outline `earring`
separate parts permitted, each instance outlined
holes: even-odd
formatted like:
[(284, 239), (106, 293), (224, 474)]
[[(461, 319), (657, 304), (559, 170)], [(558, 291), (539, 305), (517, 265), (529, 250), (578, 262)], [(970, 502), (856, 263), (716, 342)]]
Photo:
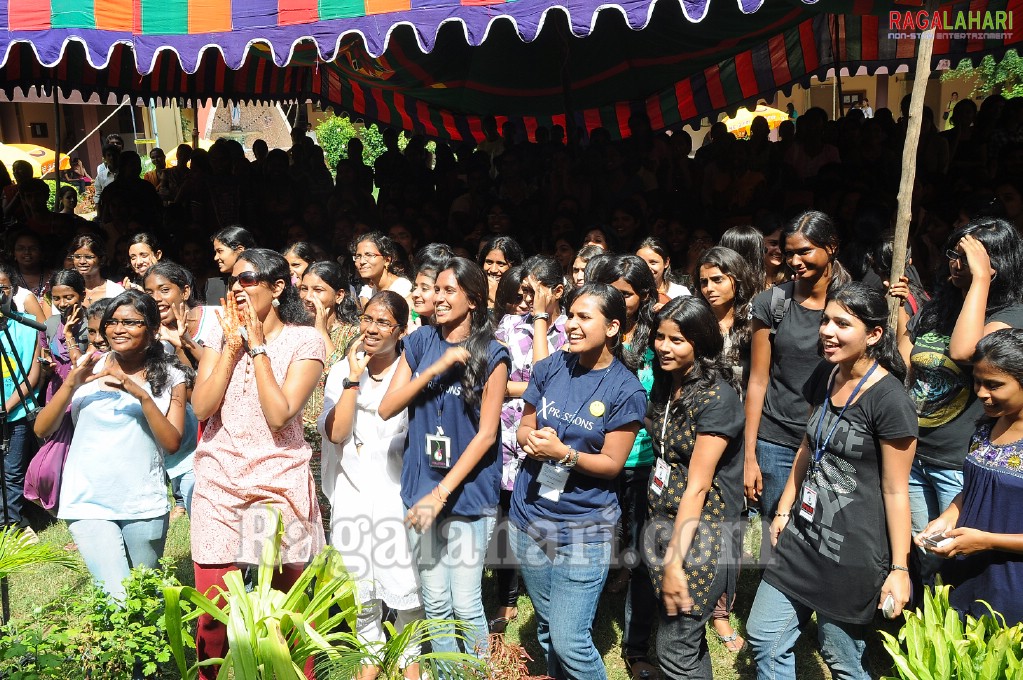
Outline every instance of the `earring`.
[(279, 308), (280, 304), (280, 302), (278, 298), (274, 298), (271, 303), (274, 308)]

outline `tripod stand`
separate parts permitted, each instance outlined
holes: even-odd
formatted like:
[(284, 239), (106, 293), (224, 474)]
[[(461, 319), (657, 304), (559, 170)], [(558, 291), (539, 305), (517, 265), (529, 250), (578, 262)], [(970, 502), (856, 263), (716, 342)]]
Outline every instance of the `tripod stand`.
[[(30, 381), (30, 370), (26, 369), (11, 330), (10, 322), (14, 321), (37, 331), (45, 331), (45, 327), (33, 319), (29, 320), (15, 311), (10, 311), (10, 302), (6, 292), (0, 292), (0, 327), (4, 336), (0, 339), (0, 364), (3, 368), (4, 374), (12, 380), (25, 414), (26, 425), (31, 422), (40, 406), (33, 386)], [(9, 527), (12, 522), (7, 486), (7, 457), (11, 449), (11, 425), (7, 408), (8, 391), (4, 388), (4, 394), (0, 396), (0, 482), (0, 502), (3, 508), (3, 527)], [(0, 608), (2, 612), (2, 623), (10, 620), (9, 586), (7, 577), (0, 579)], [(38, 340), (36, 334), (26, 328), (17, 332), (26, 346), (32, 341), (36, 347), (31, 355), (33, 361), (38, 348)], [(27, 463), (22, 462), (21, 467), (27, 467)]]

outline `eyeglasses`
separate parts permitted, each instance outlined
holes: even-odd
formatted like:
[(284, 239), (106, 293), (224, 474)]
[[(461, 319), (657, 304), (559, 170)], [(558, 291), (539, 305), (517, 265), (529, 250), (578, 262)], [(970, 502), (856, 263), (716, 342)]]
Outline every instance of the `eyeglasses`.
[(378, 253), (363, 253), (361, 254), (356, 254), (352, 256), (354, 262), (358, 262), (363, 261), (371, 262), (380, 257), (382, 257), (382, 255)]
[(367, 315), (361, 315), (358, 320), (368, 328), (370, 325), (375, 324), (380, 331), (388, 332), (396, 328), (399, 324), (377, 319)]
[(233, 287), (234, 283), (237, 282), (244, 288), (252, 287), (258, 285), (260, 282), (261, 278), (258, 273), (251, 271), (245, 271), (236, 276), (232, 276), (228, 278), (228, 288)]
[(0, 285), (0, 292), (6, 294), (10, 293), (13, 289), (13, 287), (9, 285)]
[(946, 257), (950, 262), (954, 262), (961, 263), (965, 255), (960, 253), (953, 249), (947, 249), (945, 252)]
[(142, 319), (116, 319), (112, 318), (106, 320), (104, 324), (104, 328), (113, 328), (119, 325), (127, 329), (139, 329), (145, 327), (146, 321)]
[(95, 255), (73, 254), (70, 258), (74, 261), (79, 261), (88, 262), (95, 261), (98, 257)]

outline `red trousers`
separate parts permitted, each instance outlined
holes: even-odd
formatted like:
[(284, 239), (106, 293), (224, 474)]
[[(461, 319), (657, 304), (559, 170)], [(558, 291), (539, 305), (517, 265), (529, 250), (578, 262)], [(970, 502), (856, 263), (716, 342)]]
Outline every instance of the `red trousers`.
[[(224, 658), (228, 649), (226, 626), (218, 622), (208, 614), (203, 614), (199, 617), (196, 639), (198, 661), (214, 658)], [(240, 570), (237, 564), (222, 564), (202, 565), (194, 563), (196, 590), (212, 599), (217, 592), (213, 587), (218, 586), (226, 590), (225, 576), (229, 571)], [(275, 570), (271, 585), (276, 590), (286, 591), (298, 581), (306, 565), (284, 565), (281, 573)], [(218, 665), (200, 668), (199, 676), (200, 680), (215, 680), (219, 669)], [(305, 665), (304, 671), (308, 680), (316, 680), (313, 671), (314, 661), (311, 657)]]

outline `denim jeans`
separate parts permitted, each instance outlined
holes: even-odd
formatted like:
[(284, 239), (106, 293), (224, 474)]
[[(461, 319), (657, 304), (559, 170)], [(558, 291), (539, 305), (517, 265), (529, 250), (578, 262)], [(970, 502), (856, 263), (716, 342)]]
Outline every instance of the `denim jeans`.
[(141, 566), (156, 568), (163, 553), (168, 523), (168, 514), (157, 518), (138, 520), (73, 520), (69, 522), (69, 529), (94, 580), (113, 600), (124, 603), (126, 595), (122, 581), (130, 575), (131, 569)]
[(770, 540), (769, 527), (778, 508), (779, 501), (791, 472), (792, 466), (797, 450), (784, 446), (763, 440), (758, 440), (756, 455), (762, 478), (762, 491), (760, 497), (760, 506), (762, 529), (762, 542), (759, 562), (763, 565), (767, 564), (773, 552)]
[(657, 654), (662, 675), (669, 680), (712, 680), (713, 676), (711, 658), (706, 638), (706, 625), (712, 617), (714, 609), (708, 608), (702, 616), (681, 615), (670, 617), (666, 615), (662, 608), (657, 634)]
[(25, 500), (24, 495), (25, 477), (30, 458), (27, 420), (23, 418), (9, 424), (10, 432), (10, 447), (4, 458), (4, 481), (7, 505), (3, 524), (8, 525), (27, 526), (28, 524), (24, 517)]
[[(917, 458), (913, 462), (909, 483), (909, 494), (913, 535), (921, 532), (927, 524), (947, 509), (953, 499), (963, 490), (963, 470), (943, 468), (929, 464)], [(942, 558), (922, 549), (917, 549), (920, 560), (921, 577), (924, 583), (930, 584), (943, 562)]]
[(175, 501), (180, 501), (178, 505), (185, 508), (188, 515), (191, 516), (191, 508), (195, 482), (194, 471), (190, 469), (182, 475), (171, 479), (171, 486)]
[[(493, 516), (476, 518), (451, 517), (441, 520), (422, 533), (413, 528), (407, 530), (413, 558), (419, 572), (423, 605), (426, 617), (430, 619), (458, 619), (470, 624), (464, 651), (484, 659), (488, 656), (488, 625), (482, 601), (482, 580), (485, 555), (495, 523)], [(448, 636), (432, 641), (434, 652), (458, 652), (459, 641)]]
[(520, 565), (520, 571), (533, 604), (537, 625), (538, 642), (546, 654), (548, 675), (557, 680), (606, 680), (606, 667), (592, 640), (592, 628), (598, 604), (609, 569), (611, 549), (610, 543), (578, 543), (542, 546), (525, 532), (512, 525), (509, 538)]
[(623, 531), (625, 538), (622, 547), (625, 566), (632, 568), (626, 596), (622, 644), (622, 655), (627, 658), (647, 657), (651, 632), (658, 608), (658, 603), (645, 562), (642, 544), (642, 534), (648, 517), (647, 492), (653, 466), (642, 466), (635, 468), (624, 468), (620, 480)]
[[(765, 581), (761, 581), (747, 623), (747, 638), (753, 651), (758, 680), (795, 680), (796, 675), (794, 647), (802, 629), (810, 620), (813, 610), (793, 600)], [(866, 653), (865, 626), (834, 621), (817, 613), (818, 636), (822, 656), (830, 669), (834, 680), (871, 680)]]

